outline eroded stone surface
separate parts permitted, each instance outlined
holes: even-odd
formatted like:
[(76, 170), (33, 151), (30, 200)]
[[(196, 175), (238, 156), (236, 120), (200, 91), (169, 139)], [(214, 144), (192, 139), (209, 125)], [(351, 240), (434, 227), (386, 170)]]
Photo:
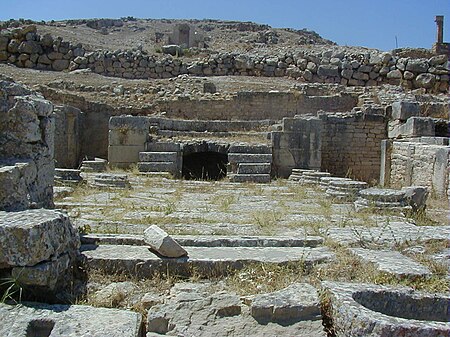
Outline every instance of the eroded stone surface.
[(295, 283), (284, 289), (272, 293), (257, 295), (252, 298), (250, 308), (251, 314), (259, 323), (275, 322), (285, 324), (307, 320), (316, 320), (321, 319), (319, 299), (316, 289), (309, 284), (301, 283)]
[(388, 287), (365, 284), (359, 284), (328, 282), (322, 282), (322, 287), (331, 302), (331, 316), (333, 320), (335, 333), (337, 337), (360, 336), (406, 336), (429, 337), (447, 336), (450, 332), (450, 323), (448, 323), (448, 296), (422, 293), (414, 291), (410, 288)]
[(242, 302), (239, 296), (233, 293), (220, 291), (210, 291), (208, 283), (179, 283), (174, 285), (165, 303), (154, 306), (149, 310), (147, 322), (148, 326), (149, 336), (159, 333), (174, 336), (211, 336), (215, 335), (222, 336), (326, 336), (320, 321), (314, 320), (293, 321), (282, 325), (271, 322), (260, 324), (251, 316), (249, 307)]
[(154, 250), (160, 254), (165, 257), (169, 257), (176, 258), (184, 256), (188, 254), (186, 250), (182, 247), (170, 236), (163, 230), (155, 225), (151, 225), (144, 233), (144, 241)]
[(33, 266), (41, 262), (49, 260), (53, 257), (57, 257), (64, 253), (75, 251), (79, 246), (79, 238), (67, 215), (59, 211), (42, 209), (37, 209), (18, 212), (0, 212), (0, 248), (0, 267), (12, 267)]
[(361, 248), (351, 248), (348, 250), (366, 262), (374, 263), (379, 271), (395, 275), (400, 278), (405, 277), (411, 277), (409, 278), (430, 276), (431, 272), (428, 268), (396, 251), (390, 251), (372, 250)]
[(97, 337), (141, 337), (141, 324), (142, 318), (140, 314), (134, 312), (116, 309), (96, 308), (87, 306), (73, 305), (50, 305), (34, 303), (25, 303), (22, 305), (11, 306), (13, 305), (0, 304), (0, 315), (2, 323), (0, 326), (0, 336), (14, 336), (21, 337), (30, 336), (31, 330), (33, 336), (40, 331), (41, 333), (48, 332), (45, 336), (64, 337), (78, 337), (82, 336)]

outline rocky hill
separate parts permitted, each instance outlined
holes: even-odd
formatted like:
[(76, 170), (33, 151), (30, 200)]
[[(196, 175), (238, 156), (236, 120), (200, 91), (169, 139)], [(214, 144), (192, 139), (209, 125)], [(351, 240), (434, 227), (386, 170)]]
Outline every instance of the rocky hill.
[(151, 53), (160, 51), (162, 45), (167, 44), (168, 38), (173, 32), (177, 25), (188, 24), (191, 30), (203, 38), (204, 44), (198, 51), (194, 49), (192, 53), (231, 52), (248, 52), (252, 50), (258, 50), (264, 52), (281, 50), (280, 49), (301, 47), (316, 45), (334, 45), (335, 43), (322, 37), (314, 31), (285, 28), (273, 28), (268, 25), (249, 22), (206, 20), (137, 19), (132, 17), (117, 19), (88, 19), (41, 22), (35, 22), (28, 20), (12, 20), (0, 23), (0, 28), (8, 28), (17, 27), (26, 24), (35, 24), (40, 35), (49, 34), (62, 37), (65, 41), (70, 41), (74, 44), (81, 43), (87, 50), (111, 50), (138, 49)]

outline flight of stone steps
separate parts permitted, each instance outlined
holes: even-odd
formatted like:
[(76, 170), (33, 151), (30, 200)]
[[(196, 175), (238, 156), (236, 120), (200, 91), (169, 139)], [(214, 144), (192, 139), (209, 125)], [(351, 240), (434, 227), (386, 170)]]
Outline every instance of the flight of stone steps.
[(228, 153), (229, 169), (230, 174), (228, 175), (231, 182), (248, 182), (267, 183), (271, 181), (272, 151), (271, 147), (264, 145), (241, 145), (237, 144), (231, 146)]
[(165, 172), (170, 174), (175, 177), (181, 177), (181, 144), (170, 142), (157, 142), (147, 144), (147, 151), (139, 153), (139, 161), (137, 165), (139, 172), (146, 173), (163, 173)]

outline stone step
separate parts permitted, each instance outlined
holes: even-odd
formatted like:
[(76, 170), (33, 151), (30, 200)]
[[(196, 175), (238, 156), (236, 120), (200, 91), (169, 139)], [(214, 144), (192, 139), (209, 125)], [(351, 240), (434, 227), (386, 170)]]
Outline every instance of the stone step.
[(326, 247), (313, 248), (305, 247), (187, 247), (188, 256), (179, 258), (162, 258), (152, 253), (147, 246), (113, 245), (82, 245), (81, 250), (83, 268), (100, 270), (108, 274), (113, 273), (120, 273), (145, 278), (153, 277), (156, 272), (169, 272), (173, 275), (180, 275), (189, 276), (194, 272), (201, 276), (223, 275), (256, 263), (263, 263), (282, 264), (298, 262), (310, 267), (315, 264), (329, 261), (334, 258), (334, 254)]
[(139, 155), (139, 161), (142, 162), (175, 162), (178, 160), (179, 156), (178, 152), (140, 152)]
[(240, 174), (270, 174), (271, 172), (271, 164), (265, 163), (240, 163), (239, 165), (238, 163), (237, 173)]
[(229, 149), (229, 153), (237, 153), (258, 154), (272, 154), (272, 148), (269, 146), (260, 144), (262, 145), (238, 144), (232, 144)]
[[(247, 236), (243, 237), (235, 236), (226, 237), (190, 235), (173, 235), (172, 237), (182, 246), (186, 249), (191, 246), (198, 247), (312, 247), (317, 247), (323, 244), (323, 238), (317, 236), (297, 237), (280, 237), (258, 236)], [(131, 245), (146, 246), (143, 235), (123, 234), (93, 234), (86, 234), (81, 236), (81, 242), (84, 244), (94, 244), (99, 245), (103, 244), (122, 245)]]
[(138, 162), (137, 165), (139, 171), (142, 172), (169, 172), (173, 173), (177, 172), (178, 168), (178, 164), (173, 162)]
[(68, 182), (72, 182), (76, 183), (82, 180), (82, 178), (80, 175), (81, 171), (76, 169), (69, 169), (55, 168), (55, 181)]
[(247, 182), (264, 183), (268, 183), (272, 180), (270, 174), (230, 174), (229, 177), (230, 182), (240, 182), (238, 183)]
[(181, 145), (180, 143), (168, 142), (148, 142), (146, 148), (147, 152), (177, 152), (181, 151)]
[(271, 163), (272, 161), (272, 154), (256, 154), (236, 153), (229, 153), (228, 155), (228, 159), (229, 163)]
[(130, 183), (126, 174), (97, 174), (90, 178), (89, 180), (89, 185), (97, 187), (121, 188), (127, 188), (131, 187)]

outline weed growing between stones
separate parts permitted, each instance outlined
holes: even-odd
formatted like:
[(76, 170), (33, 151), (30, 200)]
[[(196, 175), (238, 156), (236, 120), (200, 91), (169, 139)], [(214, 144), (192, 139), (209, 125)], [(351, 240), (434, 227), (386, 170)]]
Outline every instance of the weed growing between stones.
[(0, 303), (12, 302), (13, 303), (20, 303), (22, 299), (23, 292), (23, 288), (16, 278), (11, 276), (5, 277), (0, 279)]

